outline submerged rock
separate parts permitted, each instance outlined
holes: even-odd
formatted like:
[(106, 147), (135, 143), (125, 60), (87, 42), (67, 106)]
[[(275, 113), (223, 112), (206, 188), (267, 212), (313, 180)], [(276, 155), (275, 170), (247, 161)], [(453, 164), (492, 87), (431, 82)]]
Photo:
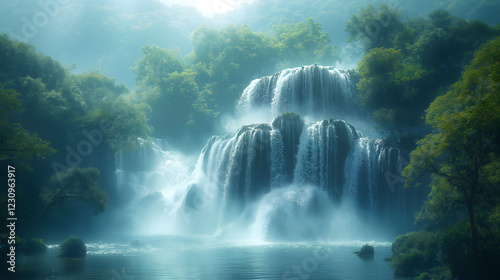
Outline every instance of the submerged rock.
[(374, 256), (374, 247), (367, 244), (366, 244), (364, 245), (363, 245), (360, 251), (353, 252), (359, 257), (365, 259), (372, 259)]

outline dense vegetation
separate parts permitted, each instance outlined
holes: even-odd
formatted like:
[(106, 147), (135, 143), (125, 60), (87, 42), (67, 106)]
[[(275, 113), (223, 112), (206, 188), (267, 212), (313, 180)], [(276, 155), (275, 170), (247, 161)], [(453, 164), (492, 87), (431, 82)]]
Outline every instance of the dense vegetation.
[[(499, 237), (498, 209), (500, 205), (499, 179), (500, 99), (498, 83), (500, 66), (500, 30), (478, 21), (467, 22), (440, 9), (430, 14), (428, 19), (415, 18), (402, 23), (399, 12), (383, 5), (377, 10), (372, 5), (363, 8), (347, 22), (346, 29), (350, 34), (350, 40), (362, 41), (367, 53), (358, 66), (360, 80), (357, 85), (360, 104), (379, 126), (380, 130), (393, 137), (394, 143), (408, 150), (413, 150), (410, 163), (405, 172), (407, 188), (417, 182), (428, 182), (426, 174), (432, 174), (431, 191), (427, 200), (417, 216), (417, 221), (426, 224), (428, 232), (414, 233), (398, 237), (393, 244), (393, 256), (391, 260), (397, 276), (424, 279), (441, 279), (450, 277), (454, 279), (491, 279), (499, 273), (497, 264), (500, 259), (498, 252), (500, 242)], [(416, 143), (411, 140), (423, 138), (427, 132), (432, 133)], [(373, 22), (378, 22), (377, 28), (373, 29)]]
[[(99, 186), (99, 170), (71, 168), (79, 165), (90, 166), (92, 161), (99, 162), (99, 157), (120, 150), (134, 148), (137, 144), (137, 137), (148, 137), (151, 129), (147, 124), (148, 105), (137, 102), (132, 92), (122, 85), (116, 85), (113, 79), (100, 74), (92, 73), (76, 75), (49, 57), (36, 53), (33, 46), (12, 40), (5, 35), (0, 35), (0, 93), (2, 100), (0, 107), (1, 144), (0, 149), (0, 157), (2, 164), (11, 164), (28, 173), (16, 179), (17, 213), (22, 219), (20, 229), (33, 224), (29, 222), (39, 219), (34, 215), (42, 210), (40, 214), (67, 200), (83, 200), (96, 206), (97, 212), (102, 212), (106, 205), (107, 196)], [(2, 197), (1, 206), (7, 209), (7, 200)], [(105, 170), (103, 164), (97, 164), (96, 167)], [(59, 216), (57, 209), (49, 214)], [(50, 178), (57, 173), (60, 180)], [(2, 217), (7, 214), (2, 210)]]
[[(198, 28), (193, 36), (193, 46), (195, 51), (186, 58), (181, 57), (180, 52), (147, 45), (142, 48), (144, 56), (135, 65), (137, 89), (132, 91), (105, 75), (95, 72), (75, 74), (52, 58), (36, 52), (32, 45), (13, 40), (6, 35), (0, 35), (0, 93), (2, 100), (0, 107), (1, 144), (0, 157), (3, 163), (8, 163), (31, 170), (31, 175), (20, 178), (17, 182), (20, 214), (28, 227), (33, 225), (45, 215), (54, 218), (61, 215), (55, 209), (73, 201), (83, 200), (94, 207), (96, 213), (102, 212), (106, 207), (107, 195), (99, 185), (103, 185), (106, 192), (113, 192), (107, 185), (112, 182), (113, 154), (118, 151), (136, 149), (141, 142), (139, 138), (147, 139), (152, 136), (165, 138), (178, 145), (184, 143), (184, 147), (201, 146), (208, 135), (214, 132), (219, 115), (230, 113), (239, 95), (251, 79), (272, 73), (281, 67), (299, 62), (305, 64), (333, 62), (336, 52), (327, 33), (321, 31), (321, 25), (311, 19), (301, 23), (275, 26), (271, 33), (260, 33), (252, 31), (249, 26), (229, 26), (220, 30), (205, 26)], [(108, 177), (99, 179), (99, 172)]]
[[(445, 92), (449, 86), (459, 78), (462, 71), (472, 58), (473, 52), (482, 44), (500, 34), (500, 29), (491, 27), (479, 21), (467, 22), (440, 9), (430, 14), (428, 19), (415, 18), (402, 22), (398, 11), (382, 5), (378, 10), (372, 6), (363, 7), (357, 15), (353, 15), (346, 25), (346, 29), (350, 34), (350, 40), (362, 41), (367, 53), (358, 65), (360, 80), (357, 86), (359, 93), (359, 103), (368, 115), (373, 117), (381, 131), (394, 137), (395, 143), (409, 150), (414, 148), (414, 140), (422, 137), (427, 131), (422, 118), (425, 110), (434, 99)], [(380, 23), (377, 29), (372, 30), (374, 21)]]
[(417, 149), (411, 153), (411, 162), (404, 172), (408, 179), (406, 184), (411, 185), (423, 174), (432, 173), (431, 193), (423, 208), (417, 215), (417, 219), (428, 222), (429, 230), (435, 230), (444, 237), (441, 244), (442, 262), (450, 267), (452, 276), (461, 279), (489, 279), (500, 272), (497, 264), (500, 257), (498, 250), (500, 242), (499, 234), (498, 211), (500, 204), (499, 174), (500, 158), (500, 36), (482, 46), (476, 53), (472, 62), (463, 73), (462, 78), (445, 94), (435, 99), (426, 112), (426, 122), (434, 128), (433, 133), (419, 141)]
[(220, 115), (232, 113), (236, 100), (251, 80), (266, 75), (270, 75), (282, 68), (297, 65), (305, 65), (317, 63), (330, 64), (335, 63), (337, 51), (331, 44), (328, 33), (323, 32), (320, 24), (311, 18), (296, 24), (275, 25), (270, 33), (255, 32), (247, 25), (231, 25), (219, 30), (206, 26), (199, 27), (193, 34), (193, 52), (184, 61), (177, 51), (162, 49), (157, 46), (146, 46), (142, 48), (144, 55), (136, 64), (134, 69), (137, 74), (138, 96), (152, 107), (151, 123), (155, 128), (154, 136), (168, 139), (172, 143), (181, 144), (187, 140), (178, 136), (187, 133), (199, 143), (208, 137), (214, 130)]
[[(71, 221), (67, 214), (52, 210), (61, 207), (83, 207), (74, 201), (84, 201), (97, 213), (103, 212), (114, 191), (108, 187), (115, 152), (136, 149), (146, 139), (153, 137), (165, 138), (177, 147), (199, 147), (217, 128), (221, 116), (232, 113), (236, 100), (251, 80), (287, 67), (309, 64), (335, 64), (340, 54), (318, 20), (301, 18), (299, 22), (280, 21), (259, 33), (247, 25), (230, 25), (219, 29), (207, 26), (198, 27), (192, 35), (192, 52), (184, 58), (179, 51), (148, 44), (142, 47), (143, 56), (134, 67), (137, 88), (133, 91), (105, 75), (95, 72), (76, 74), (53, 59), (37, 52), (33, 46), (0, 34), (0, 160), (2, 164), (13, 164), (28, 173), (17, 181), (18, 214), (26, 227), (35, 227), (41, 215), (62, 225)], [(486, 279), (498, 271), (500, 240), (500, 160), (500, 95), (500, 26), (492, 27), (481, 21), (467, 21), (442, 10), (436, 10), (427, 17), (405, 18), (401, 11), (384, 5), (363, 7), (344, 25), (351, 42), (361, 44), (366, 52), (357, 69), (358, 102), (366, 118), (374, 121), (392, 144), (412, 153), (410, 164), (405, 170), (407, 187), (419, 182), (426, 185), (430, 175), (430, 194), (416, 220), (427, 225), (424, 231), (399, 236), (394, 242), (392, 263), (398, 276), (439, 279), (449, 277), (467, 280), (479, 275)], [(488, 0), (473, 9), (469, 9), (465, 1), (442, 1), (441, 6), (452, 6), (465, 16), (495, 6)], [(0, 207), (7, 209), (6, 200), (2, 195)], [(429, 1), (408, 1), (415, 5), (423, 5)]]
[(82, 239), (78, 237), (71, 236), (61, 242), (59, 246), (60, 248), (60, 257), (69, 258), (74, 258), (85, 257), (87, 250), (86, 246)]

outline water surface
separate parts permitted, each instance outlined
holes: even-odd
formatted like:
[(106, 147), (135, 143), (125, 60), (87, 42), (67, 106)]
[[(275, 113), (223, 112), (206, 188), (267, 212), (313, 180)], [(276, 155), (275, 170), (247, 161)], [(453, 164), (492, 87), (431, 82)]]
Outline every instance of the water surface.
[(17, 266), (16, 279), (137, 279), (283, 279), (382, 279), (393, 279), (393, 271), (384, 259), (391, 255), (390, 243), (366, 242), (375, 246), (375, 255), (373, 259), (367, 260), (361, 259), (352, 253), (359, 249), (365, 242), (356, 241), (350, 242), (276, 243), (237, 241), (225, 241), (212, 238), (159, 236), (155, 237), (131, 238), (120, 238), (120, 242), (103, 242), (87, 243), (88, 251), (86, 258), (80, 259), (66, 259), (58, 258), (59, 249), (57, 245), (50, 246), (46, 254), (41, 256), (19, 256)]

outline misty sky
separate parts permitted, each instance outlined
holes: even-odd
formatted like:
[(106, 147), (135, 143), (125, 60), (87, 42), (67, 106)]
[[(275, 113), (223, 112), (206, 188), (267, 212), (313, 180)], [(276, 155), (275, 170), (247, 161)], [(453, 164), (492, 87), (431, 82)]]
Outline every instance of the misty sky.
[[(345, 67), (354, 67), (358, 55), (352, 46), (347, 46), (347, 34), (344, 30), (345, 23), (351, 15), (357, 12), (359, 7), (371, 3), (375, 5), (385, 3), (404, 11), (406, 17), (427, 16), (429, 12), (439, 8), (444, 8), (457, 15), (467, 19), (481, 19), (490, 24), (499, 24), (498, 15), (500, 4), (477, 6), (482, 1), (448, 0), (434, 1), (430, 0), (412, 1), (386, 0), (326, 0), (320, 1), (244, 0), (7, 0), (2, 0), (0, 12), (0, 33), (7, 33), (14, 39), (32, 44), (41, 52), (54, 58), (64, 65), (75, 65), (74, 72), (97, 71), (114, 78), (133, 89), (135, 85), (135, 75), (131, 69), (137, 60), (142, 57), (141, 46), (155, 44), (163, 48), (180, 50), (184, 57), (192, 51), (191, 36), (194, 30), (204, 24), (220, 28), (230, 23), (249, 24), (255, 31), (266, 32), (276, 23), (294, 23), (312, 17), (323, 25), (323, 30), (329, 33), (333, 44), (338, 45)], [(344, 55), (348, 55), (357, 54), (351, 59), (354, 63), (345, 63)]]

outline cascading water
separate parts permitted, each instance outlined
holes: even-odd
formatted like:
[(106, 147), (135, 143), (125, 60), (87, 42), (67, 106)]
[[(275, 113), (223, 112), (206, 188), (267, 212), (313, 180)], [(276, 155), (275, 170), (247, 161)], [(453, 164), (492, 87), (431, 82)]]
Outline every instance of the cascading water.
[[(317, 66), (308, 66), (283, 71), (272, 76), (253, 81), (244, 92), (238, 104), (239, 112), (259, 107), (267, 108), (275, 117), (271, 123), (245, 125), (236, 132), (210, 138), (198, 158), (194, 171), (190, 173), (189, 163), (174, 163), (172, 155), (155, 146), (149, 153), (141, 152), (141, 156), (149, 159), (137, 159), (140, 170), (125, 167), (125, 161), (120, 155), (117, 159), (118, 171), (118, 183), (141, 190), (142, 200), (156, 194), (145, 201), (160, 201), (163, 209), (161, 216), (163, 222), (176, 229), (176, 233), (197, 233), (226, 235), (241, 238), (256, 238), (270, 240), (288, 239), (293, 240), (310, 239), (320, 237), (340, 237), (343, 233), (362, 232), (368, 227), (387, 219), (388, 225), (397, 224), (401, 220), (406, 208), (407, 193), (399, 185), (388, 182), (386, 174), (399, 175), (402, 169), (400, 150), (384, 146), (383, 140), (366, 138), (353, 126), (346, 121), (328, 118), (320, 121), (305, 121), (297, 114), (283, 112), (291, 111), (322, 118), (340, 113), (344, 114), (353, 106), (354, 90), (347, 71)], [(153, 179), (156, 173), (160, 173), (160, 179)], [(136, 202), (132, 205), (142, 205)]]
[(288, 69), (273, 75), (252, 81), (250, 85), (244, 91), (237, 105), (237, 112), (244, 113), (252, 110), (256, 108), (264, 108), (270, 112), (275, 117), (284, 112), (293, 112), (303, 115), (313, 115), (314, 117), (325, 118), (334, 117), (333, 113), (338, 114), (344, 114), (348, 113), (352, 114), (355, 109), (354, 98), (354, 85), (351, 80), (349, 71), (337, 69), (331, 67), (315, 66), (305, 66), (297, 68)]
[(118, 212), (115, 218), (118, 222), (116, 229), (123, 233), (133, 229), (135, 233), (176, 233), (172, 230), (176, 225), (174, 219), (165, 219), (165, 214), (170, 217), (174, 217), (176, 209), (180, 207), (182, 200), (186, 193), (187, 187), (186, 183), (192, 180), (192, 164), (180, 153), (175, 151), (164, 141), (157, 138), (150, 141), (140, 140), (140, 147), (137, 151), (117, 153), (115, 157), (117, 187), (115, 191), (118, 203), (117, 207), (124, 210)]

